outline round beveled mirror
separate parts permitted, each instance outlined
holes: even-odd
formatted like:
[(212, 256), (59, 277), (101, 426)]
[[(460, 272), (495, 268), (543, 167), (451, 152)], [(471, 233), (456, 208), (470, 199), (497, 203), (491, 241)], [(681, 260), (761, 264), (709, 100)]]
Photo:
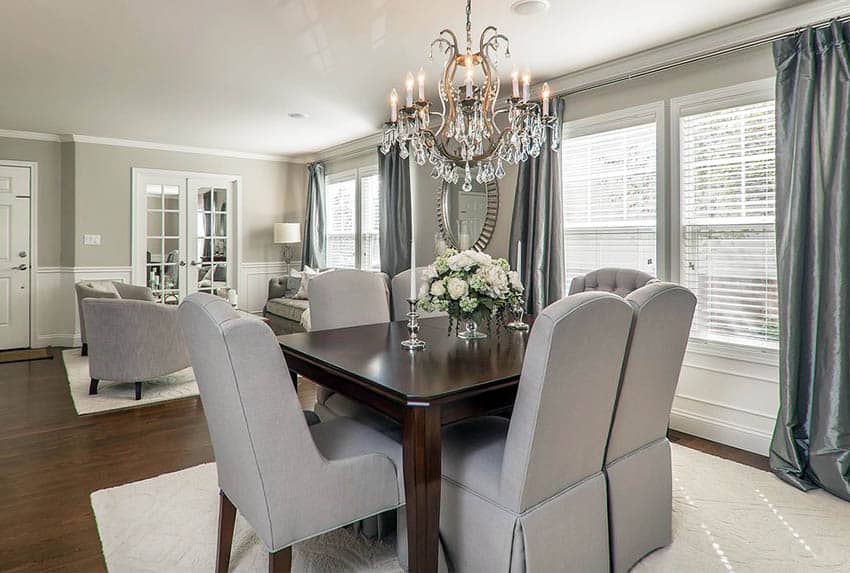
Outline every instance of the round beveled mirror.
[(497, 181), (486, 184), (474, 182), (471, 190), (467, 192), (462, 189), (462, 181), (455, 184), (444, 182), (438, 199), (437, 212), (438, 225), (441, 234), (448, 245), (458, 250), (472, 249), (482, 251), (486, 248), (494, 232), (499, 208), (499, 193)]

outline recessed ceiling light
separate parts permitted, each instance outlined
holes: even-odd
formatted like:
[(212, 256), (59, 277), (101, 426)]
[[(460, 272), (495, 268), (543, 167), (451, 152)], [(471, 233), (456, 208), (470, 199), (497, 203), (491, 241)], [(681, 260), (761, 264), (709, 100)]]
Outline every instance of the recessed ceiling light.
[(288, 116), (293, 119), (308, 119), (309, 115), (305, 113), (297, 112), (290, 112), (292, 113), (288, 113)]
[(532, 15), (541, 13), (547, 11), (550, 6), (550, 0), (516, 0), (511, 4), (511, 9), (515, 14), (522, 15)]

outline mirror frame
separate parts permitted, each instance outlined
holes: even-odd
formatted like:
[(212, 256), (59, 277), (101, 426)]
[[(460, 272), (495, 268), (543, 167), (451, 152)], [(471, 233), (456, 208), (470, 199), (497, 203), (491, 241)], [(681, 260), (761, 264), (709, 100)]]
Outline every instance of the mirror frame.
[[(494, 233), (498, 216), (500, 200), (498, 182), (495, 180), (485, 185), (485, 191), (487, 203), (483, 227), (479, 236), (470, 248), (477, 251), (483, 251), (489, 243)], [(448, 195), (452, 184), (443, 181), (438, 198), (436, 212), (439, 231), (450, 247), (460, 251), (459, 245), (448, 223), (449, 217), (448, 211), (449, 199)]]

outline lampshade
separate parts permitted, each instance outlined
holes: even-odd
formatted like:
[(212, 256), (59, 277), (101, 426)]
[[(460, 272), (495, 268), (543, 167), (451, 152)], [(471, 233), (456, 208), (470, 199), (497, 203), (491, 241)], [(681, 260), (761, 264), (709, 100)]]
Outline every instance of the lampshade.
[(273, 232), (274, 236), (274, 243), (278, 244), (293, 243), (297, 243), (301, 241), (301, 223), (275, 223)]

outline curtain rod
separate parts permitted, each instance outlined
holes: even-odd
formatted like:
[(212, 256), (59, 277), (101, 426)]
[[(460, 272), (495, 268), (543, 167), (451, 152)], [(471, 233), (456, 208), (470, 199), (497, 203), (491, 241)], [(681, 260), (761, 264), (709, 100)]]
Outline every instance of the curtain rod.
[(726, 55), (769, 43), (798, 33), (808, 28), (819, 28), (829, 26), (833, 22), (843, 22), (850, 21), (850, 14), (844, 16), (832, 18), (807, 26), (772, 34), (709, 52), (672, 61), (633, 72), (624, 73), (617, 76), (561, 92), (555, 95), (562, 96), (569, 96), (639, 78), (685, 65), (720, 56)]

